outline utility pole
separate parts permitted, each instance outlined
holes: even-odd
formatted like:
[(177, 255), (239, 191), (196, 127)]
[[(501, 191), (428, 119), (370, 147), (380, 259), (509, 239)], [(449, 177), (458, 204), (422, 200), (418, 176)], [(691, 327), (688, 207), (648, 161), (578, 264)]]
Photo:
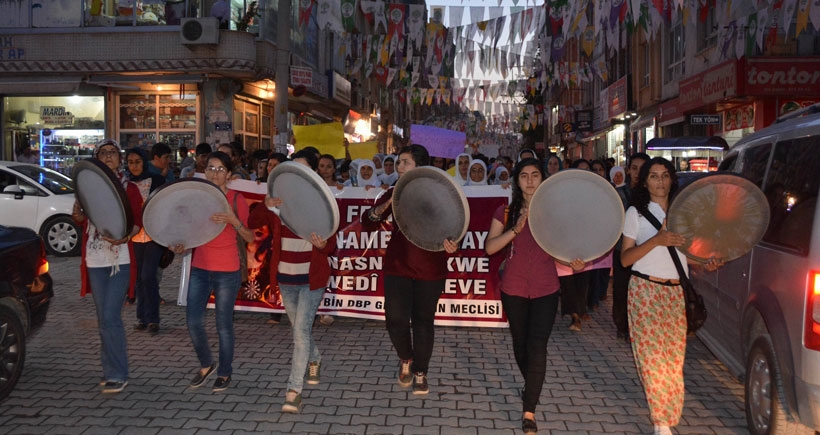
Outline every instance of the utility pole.
[(291, 0), (278, 0), (277, 29), (277, 45), (275, 79), (275, 117), (276, 135), (274, 139), (274, 151), (287, 154), (287, 144), (289, 140), (288, 117), (288, 87), (289, 83), (291, 48), (290, 50), (291, 14)]

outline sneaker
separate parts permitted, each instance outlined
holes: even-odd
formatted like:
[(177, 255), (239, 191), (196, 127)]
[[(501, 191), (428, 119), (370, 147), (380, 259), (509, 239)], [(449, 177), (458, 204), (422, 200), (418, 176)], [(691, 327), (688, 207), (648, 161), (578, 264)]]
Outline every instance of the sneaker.
[(525, 433), (537, 433), (537, 425), (535, 421), (535, 420), (526, 418), (522, 420), (522, 431)]
[(429, 393), (429, 389), (427, 380), (427, 376), (422, 372), (416, 372), (413, 376), (413, 395), (424, 395)]
[(654, 434), (657, 435), (673, 435), (673, 434), (670, 427), (668, 426), (660, 426), (656, 425), (654, 428)]
[(302, 397), (300, 393), (290, 390), (286, 394), (286, 399), (282, 407), (282, 412), (291, 413), (298, 413), (300, 409)]
[(195, 376), (190, 383), (190, 387), (195, 388), (199, 387), (204, 384), (208, 377), (215, 372), (217, 366), (215, 362), (209, 366), (204, 374), (199, 370), (197, 371)]
[(308, 368), (308, 374), (306, 379), (306, 383), (312, 385), (316, 385), (320, 383), (320, 362), (310, 362)]
[(408, 387), (412, 384), (413, 380), (412, 372), (411, 370), (412, 360), (404, 360), (400, 362), (400, 367), (398, 377), (398, 382), (400, 386), (404, 387)]
[(118, 393), (122, 391), (127, 385), (127, 381), (107, 381), (102, 389), (102, 393)]
[(158, 323), (149, 323), (147, 326), (147, 331), (153, 335), (159, 333), (160, 328)]
[(333, 324), (334, 322), (334, 317), (329, 315), (320, 315), (319, 318), (319, 323), (324, 326), (329, 326)]
[(134, 330), (137, 331), (145, 331), (148, 327), (148, 325), (140, 322), (134, 325)]
[(213, 391), (216, 392), (222, 391), (226, 390), (229, 386), (230, 385), (231, 377), (230, 376), (224, 377), (219, 376), (215, 381), (213, 387)]

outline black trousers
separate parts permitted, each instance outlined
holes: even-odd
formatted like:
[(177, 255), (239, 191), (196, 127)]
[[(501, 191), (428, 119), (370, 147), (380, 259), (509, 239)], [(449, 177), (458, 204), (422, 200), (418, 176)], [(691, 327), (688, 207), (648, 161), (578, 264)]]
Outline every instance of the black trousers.
[(592, 280), (594, 276), (595, 270), (588, 270), (570, 275), (559, 277), (561, 288), (561, 312), (563, 316), (575, 314), (581, 316), (587, 313), (587, 308), (588, 304), (587, 299)]
[(631, 267), (624, 267), (621, 263), (621, 250), (616, 250), (613, 254), (613, 288), (612, 311), (613, 321), (616, 328), (619, 333), (628, 334), (629, 330), (627, 309), (628, 297), (628, 289), (631, 272)]
[(386, 275), (384, 288), (385, 298), (385, 312), (386, 328), (398, 355), (401, 360), (413, 360), (413, 371), (427, 373), (434, 345), (434, 319), (438, 301), (445, 284), (445, 280), (418, 280), (390, 275)]
[(547, 347), (548, 341), (551, 334), (558, 308), (559, 296), (557, 292), (548, 296), (532, 299), (508, 295), (501, 291), (501, 300), (509, 322), (510, 333), (512, 337), (515, 360), (524, 379), (523, 412), (534, 412), (540, 396), (546, 374)]

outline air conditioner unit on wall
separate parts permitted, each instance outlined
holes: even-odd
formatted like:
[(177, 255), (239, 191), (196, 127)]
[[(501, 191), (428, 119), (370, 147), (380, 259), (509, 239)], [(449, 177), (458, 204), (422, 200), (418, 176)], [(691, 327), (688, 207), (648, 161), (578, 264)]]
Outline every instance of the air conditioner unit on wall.
[(202, 17), (200, 18), (185, 18), (181, 19), (180, 34), (181, 43), (189, 45), (200, 44), (219, 44), (219, 20), (214, 17)]

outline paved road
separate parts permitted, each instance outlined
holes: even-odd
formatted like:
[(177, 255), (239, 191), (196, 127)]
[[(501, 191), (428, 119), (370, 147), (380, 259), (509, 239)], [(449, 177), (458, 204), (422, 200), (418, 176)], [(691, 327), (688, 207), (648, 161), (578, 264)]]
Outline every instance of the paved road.
[[(315, 334), (324, 359), (321, 385), (306, 386), (301, 415), (281, 413), (291, 351), (290, 329), (286, 322), (275, 326), (266, 324), (267, 314), (236, 313), (237, 343), (232, 387), (218, 394), (209, 388), (191, 389), (187, 387), (197, 362), (187, 334), (183, 307), (176, 306), (177, 262), (166, 271), (161, 291), (169, 304), (162, 307), (162, 332), (154, 338), (143, 332), (127, 331), (131, 377), (127, 389), (118, 395), (101, 395), (97, 384), (101, 375), (98, 353), (99, 343), (92, 298), (79, 298), (78, 259), (51, 258), (51, 270), (58, 288), (45, 326), (30, 340), (24, 375), (12, 395), (0, 405), (0, 434), (206, 434), (279, 433), (358, 434), (509, 434), (520, 432), (521, 404), (516, 392), (522, 387), (512, 355), (510, 338), (507, 329), (438, 327), (430, 375), (430, 395), (421, 399), (396, 384), (394, 377), (397, 361), (382, 322), (339, 318), (331, 327), (317, 326)], [(550, 342), (547, 377), (537, 414), (540, 433), (565, 434), (623, 433), (652, 433), (652, 428), (628, 344), (615, 341), (609, 306), (604, 306), (579, 334), (568, 331), (566, 320), (558, 322)], [(746, 434), (742, 387), (696, 338), (688, 345), (685, 370), (686, 396), (684, 415), (676, 433), (699, 434)], [(129, 325), (133, 322), (133, 307), (124, 307), (124, 317)], [(216, 343), (212, 312), (208, 317), (212, 343)]]

